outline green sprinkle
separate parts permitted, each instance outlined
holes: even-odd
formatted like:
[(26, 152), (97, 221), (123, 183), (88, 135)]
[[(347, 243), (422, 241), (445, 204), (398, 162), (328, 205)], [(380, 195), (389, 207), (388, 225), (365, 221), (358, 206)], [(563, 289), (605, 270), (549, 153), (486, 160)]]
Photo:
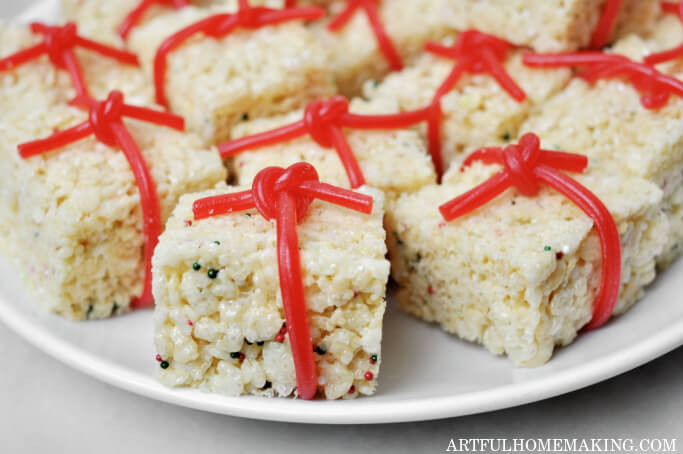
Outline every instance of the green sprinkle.
[(258, 341), (256, 342), (257, 346), (263, 346), (265, 343), (265, 341)]
[(315, 348), (315, 352), (320, 355), (323, 355), (327, 353), (327, 351), (324, 347), (318, 346)]
[(377, 88), (379, 86), (380, 82), (378, 80), (374, 80), (372, 81), (373, 87)]
[(271, 388), (272, 387), (272, 383), (270, 381), (266, 381), (262, 389), (266, 390), (267, 389)]
[(248, 121), (249, 119), (249, 114), (245, 112), (246, 113), (243, 113), (241, 117), (242, 121)]
[(253, 343), (249, 341), (249, 340), (245, 338), (245, 340), (244, 338), (246, 344), (248, 345), (252, 345)]
[(378, 358), (378, 356), (376, 355), (372, 355), (371, 358), (372, 362), (377, 362)]
[(88, 318), (89, 318), (91, 314), (92, 314), (94, 310), (94, 306), (93, 305), (89, 305), (87, 310), (87, 314)]
[(218, 245), (222, 244), (218, 241), (214, 241), (214, 244)]
[(217, 276), (219, 271), (212, 268), (208, 270), (207, 274), (210, 279), (215, 279)]
[(253, 215), (250, 213), (246, 213), (244, 214), (248, 217), (251, 217)]
[(544, 251), (551, 251), (552, 249), (552, 247), (550, 246), (545, 246), (544, 249)]
[(230, 355), (231, 358), (236, 359), (240, 358), (241, 353), (239, 352), (231, 352)]
[(508, 141), (511, 139), (511, 134), (508, 132), (506, 132), (502, 137), (503, 140), (507, 142)]
[(160, 367), (163, 369), (167, 369), (169, 366), (169, 365), (168, 361), (161, 361), (160, 363)]
[(116, 302), (114, 302), (112, 308), (111, 314), (115, 314), (120, 307)]
[(201, 269), (201, 265), (199, 263), (195, 262), (192, 266), (193, 270), (197, 271)]
[(419, 262), (422, 260), (422, 256), (420, 252), (417, 252), (416, 255), (416, 261)]

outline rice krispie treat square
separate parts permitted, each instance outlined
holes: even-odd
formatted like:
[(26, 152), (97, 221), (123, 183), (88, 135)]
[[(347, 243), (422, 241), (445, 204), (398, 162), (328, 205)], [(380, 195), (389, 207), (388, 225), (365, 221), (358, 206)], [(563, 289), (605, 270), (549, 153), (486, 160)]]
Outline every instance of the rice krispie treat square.
[[(411, 129), (377, 129), (373, 130), (343, 129), (343, 133), (364, 177), (366, 185), (383, 190), (387, 199), (387, 209), (390, 209), (391, 203), (401, 193), (414, 191), (423, 186), (436, 182), (436, 175), (423, 141), (417, 132)], [(256, 175), (262, 168), (273, 165), (285, 167), (297, 162), (304, 161), (313, 164), (319, 174), (322, 181), (344, 187), (351, 187), (351, 182), (338, 153), (334, 148), (326, 148), (317, 143), (309, 134), (302, 137), (276, 144), (246, 150), (236, 155), (229, 165), (239, 184), (244, 185), (250, 184)], [(237, 139), (268, 131), (300, 121), (304, 116), (304, 111), (295, 111), (283, 116), (257, 120), (241, 123), (233, 128), (232, 136)], [(392, 114), (396, 112), (395, 103), (369, 102), (356, 98), (349, 103), (349, 111), (354, 114), (371, 115)]]
[[(11, 115), (0, 116), (0, 179), (2, 188), (0, 200), (0, 243), (8, 257), (15, 262), (30, 290), (44, 309), (74, 320), (99, 319), (129, 311), (131, 299), (141, 295), (145, 271), (143, 225), (140, 193), (128, 161), (120, 149), (104, 145), (91, 136), (49, 153), (23, 159), (16, 148), (20, 144), (50, 136), (54, 131), (66, 129), (88, 119), (88, 114), (66, 105), (53, 105), (47, 110), (37, 110), (25, 103), (15, 103)], [(215, 149), (205, 149), (196, 136), (133, 120), (125, 121), (140, 149), (154, 181), (160, 202), (163, 223), (182, 194), (207, 189), (226, 179), (226, 171)]]
[[(620, 79), (600, 80), (592, 86), (578, 78), (570, 83), (567, 88), (546, 102), (520, 127), (520, 132), (532, 131), (540, 137), (544, 146), (558, 148), (566, 151), (584, 154), (597, 164), (616, 168), (620, 171), (647, 179), (660, 187), (663, 193), (660, 209), (666, 214), (671, 225), (670, 235), (663, 253), (658, 259), (663, 267), (679, 257), (683, 249), (683, 99), (672, 95), (664, 107), (657, 109), (648, 109), (641, 103), (641, 95), (630, 82)], [(633, 58), (639, 58), (650, 53), (648, 44), (634, 35), (615, 44), (614, 50)], [(672, 70), (671, 75), (683, 81), (683, 67), (666, 63), (662, 68)]]
[[(154, 256), (155, 342), (160, 363), (159, 378), (168, 386), (189, 386), (230, 396), (252, 394), (272, 397), (298, 395), (297, 380), (289, 335), (283, 326), (285, 315), (278, 276), (276, 225), (253, 210), (194, 220), (192, 204), (199, 198), (247, 189), (222, 186), (213, 191), (183, 196), (169, 221)], [(374, 199), (373, 212), (367, 215), (321, 201), (314, 201), (297, 227), (306, 307), (318, 378), (318, 394), (328, 399), (349, 398), (374, 393), (379, 369), (385, 294), (389, 272), (383, 226), (383, 195), (375, 189), (360, 188)]]
[[(11, 117), (24, 114), (23, 110), (14, 108), (20, 103), (26, 103), (36, 110), (49, 108), (52, 104), (65, 103), (74, 98), (75, 94), (69, 74), (65, 70), (56, 68), (46, 54), (38, 58), (12, 68), (0, 69), (0, 110)], [(138, 66), (125, 64), (78, 46), (74, 51), (82, 69), (84, 81), (93, 97), (105, 98), (111, 90), (117, 89), (123, 92), (129, 101), (137, 105), (149, 105), (153, 103), (154, 97), (153, 89), (143, 72)], [(6, 58), (43, 42), (44, 36), (32, 32), (29, 26), (13, 24), (0, 24), (0, 59)]]
[[(383, 52), (366, 13), (360, 7), (345, 25), (333, 31), (328, 28), (329, 20), (314, 24), (312, 28), (317, 37), (330, 53), (330, 63), (335, 80), (341, 93), (350, 97), (361, 94), (362, 84), (369, 79), (380, 80), (391, 71), (401, 68), (394, 67)], [(464, 7), (462, 3), (449, 0), (425, 0), (421, 1), (383, 0), (377, 3), (379, 20), (403, 63), (407, 64), (420, 54), (425, 43), (430, 40), (438, 40), (456, 30), (461, 30), (466, 27)], [(333, 19), (346, 8), (348, 1), (343, 0), (333, 2), (330, 6), (330, 14)]]
[[(428, 186), (414, 193), (401, 196), (387, 216), (389, 249), (392, 263), (392, 276), (399, 286), (397, 296), (402, 309), (425, 321), (437, 323), (445, 330), (466, 340), (481, 343), (494, 354), (504, 354), (518, 366), (538, 366), (549, 360), (555, 347), (572, 343), (579, 330), (592, 319), (594, 301), (602, 272), (600, 245), (592, 220), (566, 197), (544, 186), (536, 197), (527, 198), (513, 188), (461, 218), (446, 222), (439, 212), (440, 205), (488, 180), (501, 166), (476, 163), (463, 172), (453, 167), (445, 176), (443, 185)], [(602, 172), (593, 169), (580, 176), (571, 175), (598, 196), (608, 208), (615, 220), (620, 238), (622, 251), (621, 292), (614, 313), (623, 313), (641, 296), (643, 287), (655, 278), (655, 257), (662, 249), (668, 226), (659, 209), (662, 193), (656, 186), (640, 178)]]
[[(149, 3), (143, 7), (143, 14), (134, 26), (140, 26), (155, 17), (171, 13), (182, 7), (183, 4), (209, 8), (215, 11), (223, 11), (232, 12), (237, 10), (238, 0), (115, 0), (60, 0), (64, 20), (76, 22), (85, 36), (94, 37), (103, 41), (122, 45), (122, 25), (133, 11), (145, 3)], [(250, 0), (252, 5), (279, 8), (284, 4), (283, 0)], [(128, 33), (132, 31), (132, 27)]]
[[(442, 117), (440, 124), (441, 152), (445, 170), (453, 163), (461, 162), (466, 154), (482, 146), (505, 145), (515, 138), (519, 127), (536, 106), (540, 105), (569, 82), (571, 73), (568, 69), (549, 69), (545, 70), (526, 67), (521, 61), (522, 51), (513, 51), (502, 65), (527, 96), (521, 103), (509, 95), (490, 74), (463, 74), (453, 89), (441, 98)], [(413, 65), (399, 72), (393, 73), (380, 83), (369, 81), (364, 86), (364, 96), (374, 101), (385, 103), (396, 103), (402, 112), (419, 109), (430, 104), (441, 86), (459, 61), (424, 53)], [(423, 124), (419, 129), (423, 138), (427, 138), (427, 127)], [(444, 41), (444, 45), (451, 46), (454, 41), (450, 39)]]
[[(593, 34), (600, 20), (606, 3), (614, 0), (467, 0), (467, 11), (468, 27), (499, 36), (517, 45), (528, 47), (540, 52), (553, 52), (579, 49), (589, 46)], [(620, 10), (609, 43), (630, 33), (644, 34), (652, 31), (659, 11), (659, 0), (622, 0)]]
[[(311, 32), (300, 21), (250, 30), (239, 27), (223, 38), (216, 39), (199, 34), (168, 54), (163, 87), (170, 109), (186, 119), (188, 128), (210, 144), (228, 140), (231, 127), (245, 118), (256, 118), (284, 113), (303, 106), (308, 101), (336, 93), (329, 67), (327, 53)], [(177, 12), (156, 17), (132, 32), (129, 41), (130, 47), (137, 52), (148, 74), (154, 74), (154, 59), (160, 44), (173, 33), (207, 16), (206, 12), (190, 6)]]

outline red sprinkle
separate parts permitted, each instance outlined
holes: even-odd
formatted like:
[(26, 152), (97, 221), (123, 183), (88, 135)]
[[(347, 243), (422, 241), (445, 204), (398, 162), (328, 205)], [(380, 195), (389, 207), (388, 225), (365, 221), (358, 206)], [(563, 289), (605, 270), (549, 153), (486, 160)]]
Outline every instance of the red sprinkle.
[(195, 324), (190, 320), (188, 320), (188, 324), (189, 326), (193, 326)]
[(60, 27), (48, 26), (38, 22), (30, 25), (32, 33), (45, 36), (43, 42), (4, 58), (0, 59), (0, 72), (12, 69), (38, 58), (43, 55), (47, 55), (52, 64), (57, 68), (67, 70), (69, 74), (77, 96), (88, 96), (88, 91), (80, 64), (75, 53), (75, 48), (80, 47), (128, 65), (139, 65), (137, 56), (131, 53), (108, 46), (82, 37), (77, 34), (77, 26), (72, 22)]
[(435, 293), (433, 288), (430, 284), (427, 289), (427, 291), (429, 295), (433, 295)]
[[(265, 219), (276, 221), (277, 234), (278, 266), (280, 285), (286, 321), (286, 330), (290, 337), (299, 393), (305, 399), (312, 399), (317, 391), (317, 376), (303, 287), (300, 256), (298, 246), (297, 222), (302, 220), (314, 198), (368, 214), (372, 212), (373, 200), (368, 196), (320, 182), (317, 172), (313, 166), (307, 163), (297, 163), (286, 169), (278, 167), (268, 167), (257, 174), (251, 190), (206, 198), (195, 201), (193, 208), (195, 219), (203, 219), (218, 215), (232, 213), (256, 208)], [(281, 332), (274, 338), (278, 342), (283, 342), (285, 335)]]
[(47, 138), (18, 145), (19, 155), (24, 159), (49, 152), (92, 135), (100, 142), (111, 147), (119, 147), (124, 154), (133, 172), (140, 194), (143, 217), (143, 230), (145, 245), (145, 278), (143, 292), (141, 296), (133, 300), (132, 306), (139, 307), (153, 304), (151, 263), (153, 253), (162, 229), (159, 199), (154, 181), (138, 146), (123, 121), (124, 116), (182, 131), (184, 127), (184, 120), (180, 117), (167, 113), (125, 104), (123, 94), (118, 91), (112, 91), (106, 101), (100, 102), (84, 96), (76, 98), (72, 103), (89, 111), (88, 120), (78, 125), (55, 134)]
[(165, 90), (165, 78), (167, 70), (167, 56), (193, 36), (202, 33), (206, 36), (217, 39), (227, 36), (238, 28), (245, 28), (251, 30), (259, 29), (265, 26), (275, 25), (296, 20), (313, 20), (322, 18), (325, 14), (325, 10), (316, 7), (294, 8), (279, 10), (263, 7), (251, 7), (248, 0), (239, 0), (239, 11), (234, 14), (218, 14), (208, 17), (190, 25), (171, 35), (160, 45), (155, 56), (154, 65), (154, 80), (157, 103), (168, 109), (169, 105)]
[(401, 57), (395, 45), (386, 30), (379, 15), (378, 6), (379, 0), (347, 0), (346, 7), (334, 18), (329, 23), (327, 28), (331, 31), (337, 31), (346, 25), (357, 11), (362, 9), (366, 15), (381, 51), (384, 55), (390, 66), (393, 71), (400, 71), (404, 65)]
[(193, 225), (192, 221), (190, 220), (185, 220), (184, 223), (186, 227), (189, 227)]
[(156, 360), (159, 362), (161, 362), (163, 359), (160, 354), (157, 354), (156, 356)]
[(536, 67), (584, 67), (580, 76), (589, 83), (594, 83), (599, 79), (620, 77), (630, 82), (641, 95), (641, 103), (648, 109), (658, 109), (664, 106), (668, 101), (671, 94), (683, 98), (683, 82), (673, 77), (667, 76), (648, 64), (637, 63), (624, 56), (599, 52), (576, 52), (574, 53), (542, 54), (527, 54), (522, 58), (525, 65)]
[(358, 163), (343, 133), (342, 128), (367, 130), (378, 129), (402, 129), (426, 120), (427, 109), (390, 115), (361, 115), (349, 113), (349, 101), (341, 96), (335, 96), (328, 100), (311, 102), (305, 109), (304, 118), (298, 122), (269, 131), (227, 142), (218, 146), (219, 151), (224, 158), (248, 151), (292, 140), (307, 134), (317, 143), (324, 148), (334, 148), (337, 152), (349, 178), (351, 187), (356, 188), (365, 184), (365, 179)]
[(364, 374), (364, 376), (365, 380), (369, 381), (373, 379), (374, 378), (374, 374), (372, 372), (368, 371)]
[(239, 358), (240, 361), (243, 361), (246, 357), (247, 356), (243, 353), (240, 353)]
[(349, 389), (348, 394), (354, 394), (356, 390), (354, 385), (352, 385)]
[(593, 329), (602, 326), (611, 316), (619, 294), (621, 278), (621, 247), (619, 234), (614, 220), (608, 210), (599, 198), (575, 180), (559, 171), (584, 172), (589, 162), (585, 156), (556, 151), (544, 150), (540, 148), (540, 141), (536, 135), (529, 133), (523, 136), (518, 145), (510, 145), (503, 149), (498, 147), (484, 148), (476, 151), (464, 161), (463, 167), (467, 167), (475, 161), (481, 161), (487, 164), (501, 164), (505, 168), (477, 187), (444, 204), (439, 208), (442, 215), (446, 221), (451, 221), (468, 213), (487, 203), (511, 187), (515, 187), (522, 195), (529, 197), (536, 196), (540, 190), (540, 182), (548, 185), (566, 196), (580, 208), (593, 220), (601, 243), (602, 259), (602, 277), (600, 290), (594, 302), (593, 317), (585, 329)]

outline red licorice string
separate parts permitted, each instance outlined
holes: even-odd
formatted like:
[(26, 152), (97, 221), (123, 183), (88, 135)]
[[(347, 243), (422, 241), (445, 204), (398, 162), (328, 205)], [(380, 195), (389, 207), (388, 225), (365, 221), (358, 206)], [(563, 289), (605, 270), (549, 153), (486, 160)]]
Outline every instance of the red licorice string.
[(361, 129), (399, 129), (406, 128), (426, 119), (426, 109), (418, 111), (387, 115), (361, 115), (349, 113), (349, 101), (340, 95), (325, 101), (313, 101), (306, 108), (304, 112), (304, 118), (298, 122), (269, 131), (227, 142), (217, 146), (223, 158), (236, 155), (238, 153), (289, 141), (303, 136), (307, 134), (322, 147), (336, 150), (349, 178), (351, 187), (356, 188), (366, 183), (359, 165), (342, 132), (342, 128)]
[(152, 6), (157, 5), (170, 7), (178, 10), (190, 5), (189, 0), (142, 0), (138, 6), (129, 13), (119, 27), (118, 30), (119, 35), (125, 40), (136, 25), (138, 25), (144, 15)]
[(449, 75), (437, 90), (429, 108), (428, 125), (428, 134), (429, 150), (439, 179), (445, 170), (441, 150), (441, 141), (440, 134), (442, 113), (440, 104), (443, 97), (449, 93), (465, 73), (477, 74), (482, 73), (489, 73), (507, 93), (518, 102), (523, 102), (526, 98), (526, 94), (507, 73), (502, 63), (507, 57), (513, 46), (500, 38), (473, 30), (462, 32), (453, 46), (449, 47), (434, 43), (427, 43), (425, 47), (427, 51), (440, 57), (453, 59), (457, 62)]
[(88, 91), (80, 65), (74, 51), (77, 46), (129, 65), (138, 65), (139, 63), (136, 55), (82, 37), (77, 34), (77, 26), (72, 22), (60, 27), (50, 26), (39, 23), (34, 23), (30, 25), (32, 33), (44, 35), (44, 41), (41, 43), (7, 57), (0, 59), (0, 71), (10, 70), (42, 56), (47, 55), (52, 64), (57, 68), (66, 70), (70, 75), (77, 96), (88, 96)]
[(238, 28), (244, 28), (252, 30), (266, 26), (275, 25), (296, 20), (313, 20), (322, 18), (325, 14), (324, 10), (316, 7), (300, 8), (294, 8), (279, 10), (263, 7), (250, 7), (248, 0), (239, 0), (239, 11), (234, 14), (218, 14), (199, 21), (184, 28), (167, 38), (161, 45), (157, 51), (154, 62), (154, 76), (156, 99), (157, 103), (169, 109), (168, 99), (165, 90), (165, 79), (167, 68), (167, 58), (169, 53), (176, 49), (193, 36), (200, 33), (213, 38), (221, 38), (228, 35)]
[(622, 1), (620, 0), (606, 0), (603, 9), (600, 19), (592, 35), (590, 45), (591, 49), (601, 49), (607, 44), (616, 24)]
[(347, 24), (358, 10), (362, 9), (365, 13), (375, 36), (379, 47), (394, 72), (403, 69), (403, 61), (392, 40), (389, 36), (381, 20), (378, 10), (378, 4), (380, 0), (347, 0), (346, 8), (329, 22), (328, 27), (329, 31), (337, 31)]
[(473, 189), (442, 205), (439, 209), (445, 220), (449, 221), (466, 214), (482, 206), (513, 186), (524, 196), (531, 197), (538, 195), (541, 184), (546, 184), (563, 194), (583, 210), (593, 221), (601, 243), (602, 267), (601, 286), (593, 306), (593, 317), (586, 329), (598, 328), (607, 322), (613, 311), (619, 295), (621, 276), (621, 247), (619, 234), (615, 222), (608, 210), (596, 195), (575, 180), (559, 171), (583, 172), (589, 163), (585, 156), (541, 149), (539, 140), (536, 135), (529, 133), (523, 136), (518, 145), (511, 145), (503, 149), (496, 147), (481, 149), (475, 152), (465, 160), (463, 167), (469, 166), (475, 161), (481, 161), (487, 164), (502, 164), (504, 169)]
[(631, 83), (636, 90), (640, 93), (643, 106), (649, 109), (658, 109), (666, 105), (671, 94), (683, 98), (683, 82), (675, 78), (663, 74), (648, 64), (637, 63), (623, 56), (614, 54), (607, 54), (600, 52), (579, 52), (575, 53), (543, 54), (527, 54), (523, 56), (523, 60), (526, 65), (536, 67), (582, 67), (581, 77), (590, 83), (595, 83), (598, 79), (611, 78), (623, 78)]
[(318, 385), (303, 285), (297, 228), (297, 223), (301, 222), (313, 200), (318, 199), (367, 214), (372, 213), (373, 199), (368, 196), (319, 182), (318, 174), (313, 166), (307, 163), (297, 163), (285, 169), (278, 167), (270, 167), (263, 170), (256, 176), (251, 190), (206, 198), (195, 201), (193, 209), (195, 219), (199, 220), (215, 216), (256, 208), (266, 220), (275, 220), (277, 229), (278, 268), (283, 305), (296, 373), (298, 392), (303, 399), (309, 400), (315, 397)]
[[(644, 58), (645, 64), (653, 65), (677, 59), (683, 58), (683, 44), (674, 48), (652, 54)], [(678, 15), (682, 22), (683, 20), (683, 0), (678, 3), (664, 2), (661, 5), (664, 12)]]
[(89, 120), (71, 128), (56, 133), (50, 137), (19, 145), (19, 154), (24, 159), (52, 151), (92, 135), (100, 142), (111, 147), (119, 147), (125, 155), (134, 174), (140, 195), (143, 215), (143, 225), (145, 248), (145, 276), (143, 294), (132, 302), (133, 307), (140, 307), (153, 304), (151, 264), (152, 256), (162, 230), (160, 206), (155, 184), (139, 148), (122, 120), (127, 117), (183, 131), (185, 121), (180, 117), (164, 112), (124, 104), (123, 93), (113, 90), (105, 101), (99, 102), (84, 96), (78, 98), (72, 103), (89, 111)]

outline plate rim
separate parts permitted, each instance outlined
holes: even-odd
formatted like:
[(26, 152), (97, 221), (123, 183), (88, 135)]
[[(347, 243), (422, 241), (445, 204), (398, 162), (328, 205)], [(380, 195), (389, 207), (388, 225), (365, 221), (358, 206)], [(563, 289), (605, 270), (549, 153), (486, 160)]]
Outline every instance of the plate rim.
[(638, 367), (683, 345), (683, 319), (679, 319), (657, 333), (607, 355), (589, 361), (575, 368), (547, 376), (490, 389), (446, 396), (402, 400), (397, 402), (378, 402), (368, 398), (360, 401), (305, 401), (294, 399), (271, 399), (253, 396), (226, 397), (190, 389), (173, 389), (165, 387), (150, 376), (131, 371), (111, 361), (98, 358), (41, 327), (14, 307), (5, 297), (0, 296), (0, 318), (9, 328), (38, 349), (78, 371), (117, 388), (145, 397), (171, 404), (208, 412), (257, 420), (314, 424), (377, 424), (415, 422), (463, 416), (508, 408), (535, 402), (561, 395), (598, 383)]

